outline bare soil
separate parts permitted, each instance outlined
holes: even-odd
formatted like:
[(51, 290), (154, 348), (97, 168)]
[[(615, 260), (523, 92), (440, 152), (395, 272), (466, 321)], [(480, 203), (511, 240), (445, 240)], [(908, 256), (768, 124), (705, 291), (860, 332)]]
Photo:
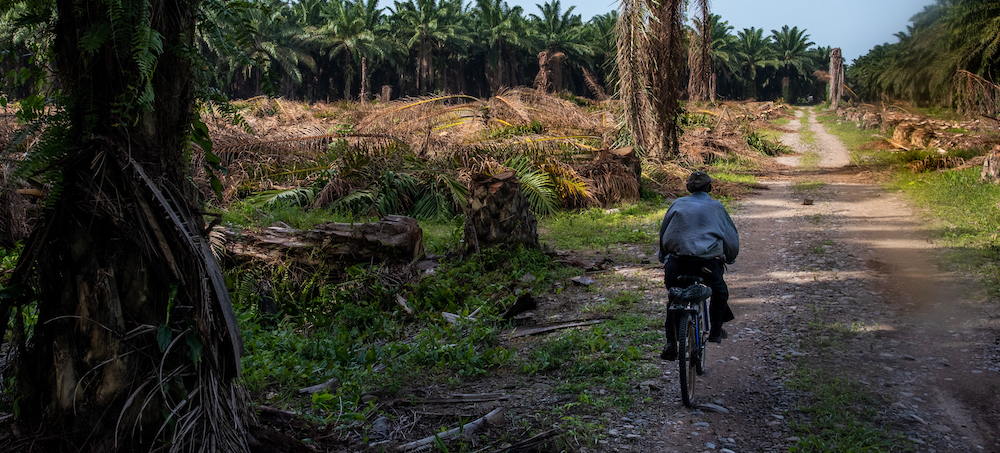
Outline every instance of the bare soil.
[[(798, 153), (762, 183), (768, 188), (744, 201), (733, 217), (740, 231), (742, 250), (737, 264), (730, 267), (727, 279), (737, 320), (728, 324), (729, 340), (709, 347), (710, 370), (703, 380), (701, 399), (714, 404), (695, 411), (684, 408), (679, 401), (675, 370), (665, 362), (661, 403), (648, 405), (630, 424), (641, 439), (612, 446), (605, 451), (702, 451), (725, 448), (735, 452), (786, 451), (798, 441), (790, 432), (789, 419), (801, 418), (797, 404), (801, 396), (783, 385), (792, 366), (820, 369), (849, 378), (884, 399), (878, 413), (887, 430), (904, 433), (916, 451), (1000, 451), (1000, 313), (994, 301), (988, 301), (974, 278), (938, 269), (940, 251), (930, 239), (930, 224), (895, 193), (886, 192), (863, 170), (850, 166), (846, 148), (812, 119), (809, 126), (818, 140), (812, 145), (803, 144), (794, 133), (784, 138)], [(820, 158), (816, 168), (798, 167), (798, 155), (816, 151)], [(663, 278), (657, 271), (648, 271), (651, 282)], [(795, 190), (820, 185), (795, 183), (826, 183), (816, 190)], [(851, 333), (840, 336), (825, 334), (840, 330)]]
[[(931, 239), (932, 224), (897, 194), (881, 189), (873, 175), (850, 165), (846, 148), (812, 119), (809, 125), (817, 141), (805, 145), (793, 131), (783, 139), (798, 153), (773, 161), (774, 169), (763, 181), (763, 189), (741, 201), (733, 216), (741, 235), (742, 254), (727, 273), (736, 320), (726, 325), (730, 337), (720, 344), (709, 344), (707, 374), (698, 378), (697, 409), (685, 408), (680, 401), (676, 364), (658, 359), (661, 343), (644, 345), (643, 354), (663, 371), (660, 376), (634, 385), (636, 405), (630, 413), (607, 412), (591, 419), (603, 429), (601, 439), (565, 439), (533, 451), (626, 452), (786, 452), (798, 442), (790, 425), (809, 416), (800, 410), (809, 393), (789, 389), (789, 377), (797, 366), (847, 378), (853, 387), (874, 394), (879, 425), (906, 438), (900, 449), (931, 452), (1000, 452), (1000, 310), (973, 277), (939, 269), (941, 251)], [(481, 416), (497, 407), (504, 407), (504, 424), (480, 431), (488, 437), (539, 430), (541, 423), (559, 424), (540, 415), (575, 398), (554, 392), (559, 383), (543, 374), (537, 378), (503, 375), (458, 385), (416, 388), (400, 392), (403, 397), (377, 403), (393, 417), (383, 432), (389, 439), (369, 443), (372, 451), (396, 446)], [(646, 289), (634, 310), (654, 320), (665, 314), (662, 268), (655, 263), (655, 244), (634, 244), (597, 253), (574, 253), (572, 259), (590, 261), (600, 270), (586, 274), (596, 281), (586, 289), (567, 284), (565, 291), (539, 298), (539, 306), (521, 322), (540, 326), (581, 318), (581, 306), (625, 290)], [(459, 394), (477, 394), (487, 401), (470, 400), (456, 404), (412, 404), (413, 397), (438, 398)], [(506, 346), (522, 352), (532, 348), (539, 336), (503, 340)], [(800, 166), (801, 156), (818, 153), (816, 167)], [(478, 445), (484, 451), (508, 451), (496, 445)]]

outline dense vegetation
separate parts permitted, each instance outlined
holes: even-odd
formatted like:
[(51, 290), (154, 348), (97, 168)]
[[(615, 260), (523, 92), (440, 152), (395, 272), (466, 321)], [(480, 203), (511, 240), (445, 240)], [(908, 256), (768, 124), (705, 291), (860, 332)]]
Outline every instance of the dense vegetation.
[[(666, 159), (644, 155), (640, 187), (625, 183), (636, 174), (602, 170), (594, 160), (599, 151), (635, 143), (622, 124), (616, 56), (616, 11), (585, 20), (554, 0), (529, 13), (500, 0), (409, 0), (381, 10), (375, 0), (232, 1), (210, 0), (201, 3), (195, 48), (187, 49), (201, 78), (200, 113), (192, 132), (194, 175), (211, 215), (227, 227), (253, 230), (276, 224), (300, 229), (328, 221), (363, 222), (393, 213), (419, 217), (428, 253), (435, 255), (435, 271), (415, 276), (413, 267), (369, 262), (308, 268), (292, 263), (227, 263), (224, 274), (246, 345), (244, 382), (256, 402), (294, 411), (340, 437), (369, 427), (382, 411), (374, 400), (393, 398), (402, 388), (438, 385), (455, 388), (496, 373), (518, 383), (543, 374), (559, 382), (556, 392), (576, 399), (538, 414), (536, 423), (519, 431), (533, 434), (543, 426), (561, 424), (571, 449), (604, 435), (594, 418), (631, 407), (635, 383), (660, 371), (642, 359), (642, 348), (659, 340), (658, 319), (630, 312), (645, 288), (598, 295), (564, 282), (579, 271), (538, 250), (490, 250), (473, 260), (461, 259), (462, 213), (470, 172), (516, 171), (539, 218), (542, 241), (563, 250), (621, 252), (629, 245), (650, 244), (669, 197), (680, 195), (679, 182), (692, 167), (712, 171), (724, 201), (753, 185), (760, 159), (786, 151), (760, 123), (783, 112), (771, 104), (689, 104), (678, 116), (683, 151)], [(928, 6), (899, 44), (880, 46), (851, 66), (849, 81), (863, 99), (887, 97), (949, 106), (972, 97), (946, 83), (959, 69), (988, 82), (997, 67), (995, 45), (986, 34), (972, 36), (965, 24), (980, 19), (978, 31), (996, 28), (990, 2), (958, 0)], [(806, 30), (786, 26), (779, 30), (746, 29), (736, 32), (718, 15), (710, 16), (711, 60), (719, 99), (822, 100), (831, 49), (810, 43)], [(42, 127), (36, 118), (71, 103), (50, 94), (45, 71), (55, 52), (52, 31), (58, 19), (45, 1), (5, 3), (0, 24), (0, 68), (7, 74), (2, 101), (20, 104), (17, 118), (6, 109), (0, 143), (17, 151), (32, 151), (29, 137)], [(598, 328), (569, 332), (518, 350), (500, 336), (514, 324), (499, 315), (524, 294), (569, 294), (588, 299), (575, 313), (587, 318), (614, 316)], [(120, 39), (140, 66), (161, 50), (153, 33)], [(911, 177), (916, 181), (949, 182), (943, 187), (960, 194), (974, 180), (973, 170)], [(11, 327), (29, 335), (39, 316), (35, 303), (18, 308)], [(109, 31), (97, 25), (79, 37), (84, 50), (107, 41)], [(139, 85), (122, 103), (143, 112), (152, 92)], [(335, 378), (337, 385), (297, 398), (298, 388)], [(12, 269), (21, 249), (16, 244), (3, 253), (3, 269)], [(156, 341), (172, 339), (169, 325), (156, 326)], [(683, 38), (693, 43), (702, 27), (695, 20)], [(994, 197), (988, 190), (974, 201), (981, 207)], [(888, 82), (890, 75), (909, 77), (904, 84)], [(676, 88), (688, 87), (686, 66)], [(8, 121), (26, 129), (15, 138)], [(938, 67), (928, 55), (955, 63)], [(977, 247), (993, 240), (977, 232)], [(3, 411), (17, 410), (16, 402), (4, 401)], [(536, 85), (544, 91), (505, 87)], [(187, 344), (192, 359), (200, 343)], [(982, 222), (995, 230), (995, 219)], [(923, 52), (933, 42), (936, 53)]]
[[(484, 98), (496, 93), (501, 87), (532, 86), (541, 81), (538, 76), (543, 54), (556, 59), (545, 80), (552, 92), (568, 91), (578, 96), (598, 97), (615, 92), (615, 28), (619, 13), (615, 10), (586, 20), (556, 0), (549, 1), (530, 12), (501, 0), (417, 0), (397, 1), (387, 8), (379, 8), (377, 0), (305, 0), (294, 2), (275, 0), (211, 0), (203, 3), (197, 40), (209, 86), (235, 100), (264, 94), (291, 100), (320, 101), (371, 99), (386, 93), (392, 98), (439, 93), (462, 93)], [(787, 26), (770, 32), (754, 28), (737, 31), (718, 15), (711, 16), (711, 57), (720, 99), (785, 99), (793, 102), (811, 95), (823, 100), (824, 88), (814, 72), (828, 69), (830, 48), (813, 44), (805, 30)], [(4, 72), (44, 64), (52, 42), (48, 37), (55, 18), (42, 2), (16, 2), (0, 19), (0, 67)], [(5, 91), (26, 94), (31, 79), (22, 76), (8, 80)], [(684, 32), (696, 36), (700, 27), (695, 20)]]
[(996, 78), (1000, 72), (1000, 3), (988, 0), (938, 0), (911, 18), (912, 25), (897, 33), (898, 42), (877, 46), (867, 54), (855, 60), (847, 71), (848, 83), (860, 99), (867, 102), (889, 100), (902, 100), (926, 106), (961, 107), (994, 115), (997, 111), (997, 91)]

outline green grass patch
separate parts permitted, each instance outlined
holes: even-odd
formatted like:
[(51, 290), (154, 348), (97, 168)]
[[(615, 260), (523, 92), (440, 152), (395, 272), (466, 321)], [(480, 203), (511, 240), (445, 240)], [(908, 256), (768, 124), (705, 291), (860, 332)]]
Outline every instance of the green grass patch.
[(561, 332), (544, 340), (528, 353), (521, 356), (517, 360), (519, 372), (527, 376), (546, 375), (561, 383), (555, 389), (556, 393), (566, 394), (571, 402), (554, 408), (550, 415), (566, 423), (575, 420), (573, 424), (585, 438), (596, 439), (603, 435), (594, 423), (576, 423), (583, 420), (607, 418), (607, 413), (626, 413), (636, 403), (634, 390), (639, 382), (659, 376), (662, 372), (657, 362), (648, 360), (647, 344), (659, 344), (663, 333), (646, 316), (630, 313), (620, 313), (617, 317), (595, 326)]
[[(844, 144), (850, 152), (851, 163), (859, 165), (885, 165), (898, 163), (899, 159), (890, 152), (882, 150), (865, 149), (865, 145), (878, 138), (873, 137), (878, 132), (859, 129), (853, 122), (841, 119), (827, 110), (817, 114), (817, 121), (823, 125), (827, 132), (837, 136)], [(891, 130), (887, 134), (891, 136)]]
[(931, 232), (936, 241), (947, 248), (946, 262), (955, 268), (981, 276), (988, 292), (994, 297), (1000, 297), (1000, 268), (997, 264), (1000, 259), (1000, 237), (996, 234), (1000, 229), (1000, 208), (997, 203), (1000, 198), (1000, 186), (981, 183), (979, 167), (941, 172), (913, 173), (902, 171), (895, 174), (890, 187), (901, 191), (921, 208), (939, 220)]
[(769, 120), (768, 123), (777, 126), (786, 126), (790, 124), (791, 123), (791, 119), (790, 117), (786, 117), (782, 116), (784, 117), (780, 117), (773, 119)]
[(562, 212), (542, 218), (539, 222), (539, 231), (540, 239), (551, 244), (558, 249), (598, 249), (617, 244), (647, 243), (655, 244), (660, 224), (667, 208), (661, 201), (655, 200), (620, 206), (614, 209), (591, 208), (578, 213)]
[(223, 214), (223, 224), (229, 224), (242, 228), (260, 228), (267, 227), (279, 222), (296, 229), (310, 229), (316, 225), (328, 222), (369, 222), (378, 220), (371, 218), (358, 218), (347, 215), (339, 214), (333, 211), (324, 209), (305, 209), (290, 201), (280, 201), (267, 205), (262, 205), (246, 200), (233, 202)]
[[(327, 283), (326, 271), (321, 270), (309, 273), (281, 268), (266, 272), (230, 268), (227, 277), (248, 351), (243, 358), (247, 386), (258, 397), (270, 394), (290, 399), (297, 389), (336, 377), (341, 385), (333, 395), (340, 411), (363, 411), (359, 398), (368, 392), (391, 394), (416, 381), (456, 383), (480, 376), (511, 362), (515, 353), (499, 345), (499, 332), (509, 327), (498, 317), (523, 291), (546, 293), (555, 281), (565, 279), (577, 272), (558, 265), (541, 251), (488, 249), (471, 260), (445, 260), (434, 272), (407, 286), (395, 287), (385, 284), (386, 269), (359, 265), (348, 268), (335, 284)], [(637, 293), (621, 292), (610, 299), (619, 311), (639, 300)], [(396, 302), (396, 294), (402, 295), (416, 314), (407, 316)], [(263, 301), (271, 301), (279, 311), (274, 315), (260, 309)], [(444, 319), (442, 311), (460, 315), (456, 323)], [(475, 320), (467, 319), (475, 311)], [(318, 405), (330, 402), (326, 397)]]
[(798, 194), (809, 193), (813, 193), (817, 192), (825, 187), (826, 183), (822, 181), (802, 181), (793, 183), (791, 188), (794, 194)]
[(869, 391), (860, 383), (847, 378), (800, 366), (795, 369), (786, 385), (790, 389), (808, 394), (800, 402), (799, 410), (801, 415), (789, 421), (794, 435), (800, 439), (788, 451), (797, 453), (854, 452), (897, 452), (914, 451), (914, 445), (901, 434), (893, 434), (882, 423), (878, 409), (887, 406), (889, 402)]

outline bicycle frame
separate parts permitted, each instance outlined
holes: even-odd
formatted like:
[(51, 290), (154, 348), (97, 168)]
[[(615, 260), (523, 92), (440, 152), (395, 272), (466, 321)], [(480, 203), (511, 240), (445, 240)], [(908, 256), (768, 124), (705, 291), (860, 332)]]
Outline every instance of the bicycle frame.
[(711, 295), (711, 290), (703, 285), (703, 281), (700, 277), (690, 276), (682, 276), (678, 279), (680, 283), (689, 283), (688, 287), (671, 287), (669, 293), (668, 316), (672, 319), (677, 345), (677, 354), (682, 400), (685, 406), (693, 407), (694, 384), (695, 376), (704, 374), (707, 339), (709, 328), (709, 314), (707, 305)]

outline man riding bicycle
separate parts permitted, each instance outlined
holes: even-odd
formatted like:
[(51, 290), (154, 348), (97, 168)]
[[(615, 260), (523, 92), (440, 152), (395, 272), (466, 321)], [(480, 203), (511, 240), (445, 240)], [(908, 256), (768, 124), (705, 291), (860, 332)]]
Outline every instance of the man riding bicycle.
[[(739, 252), (738, 232), (732, 220), (721, 203), (711, 198), (709, 193), (712, 189), (712, 178), (704, 172), (698, 171), (690, 175), (685, 186), (691, 194), (674, 201), (665, 215), (659, 233), (659, 261), (664, 263), (665, 283), (666, 287), (683, 286), (677, 281), (679, 276), (688, 275), (701, 277), (706, 285), (712, 289), (709, 312), (711, 325), (708, 341), (718, 343), (728, 335), (723, 328), (723, 323), (736, 319), (728, 304), (728, 288), (723, 277), (727, 265), (734, 262)], [(660, 356), (665, 360), (677, 360), (677, 342), (674, 330), (677, 320), (668, 314), (665, 324), (667, 343)]]

